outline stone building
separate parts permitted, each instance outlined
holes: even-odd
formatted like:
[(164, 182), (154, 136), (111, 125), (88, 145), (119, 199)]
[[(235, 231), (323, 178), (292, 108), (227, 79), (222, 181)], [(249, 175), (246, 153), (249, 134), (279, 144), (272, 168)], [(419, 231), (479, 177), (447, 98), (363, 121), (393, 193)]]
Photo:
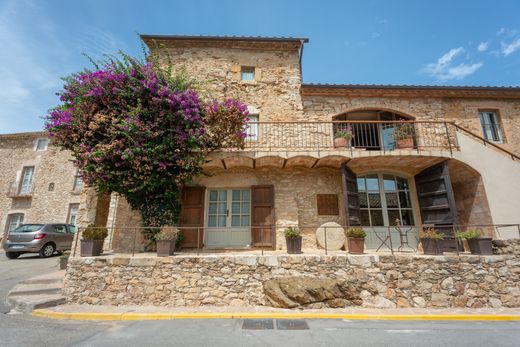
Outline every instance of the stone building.
[[(301, 64), (306, 38), (289, 38), (170, 36), (143, 35), (142, 39), (150, 48), (152, 54), (162, 56), (167, 52), (175, 64), (200, 81), (209, 97), (219, 98), (234, 97), (248, 105), (250, 114), (245, 149), (227, 149), (210, 156), (201, 176), (191, 186), (184, 189), (180, 224), (184, 236), (183, 247), (228, 248), (266, 247), (276, 249), (284, 249), (283, 229), (288, 226), (298, 226), (304, 233), (304, 248), (316, 247), (316, 229), (324, 223), (333, 222), (343, 225), (362, 225), (368, 233), (367, 247), (374, 248), (381, 244), (381, 235), (391, 228), (408, 229), (412, 247), (419, 227), (423, 225), (434, 225), (448, 234), (460, 229), (476, 227), (497, 238), (517, 237), (518, 230), (506, 225), (519, 223), (517, 203), (520, 187), (520, 87), (465, 87), (303, 84)], [(33, 203), (24, 220), (33, 220), (42, 213), (50, 213), (45, 217), (66, 220), (70, 206), (78, 202), (65, 183), (68, 178), (73, 184), (74, 170), (65, 153), (50, 149), (40, 155), (33, 150), (34, 161), (51, 164), (53, 158), (67, 168), (62, 172), (56, 164), (53, 172), (44, 181), (36, 164), (34, 194), (32, 199), (17, 197), (2, 199), (2, 228), (18, 210), (17, 204)], [(132, 228), (139, 224), (139, 217), (122, 198), (102, 196), (86, 189), (82, 193), (78, 217), (82, 227), (94, 221), (112, 227), (111, 246), (117, 253), (143, 250), (142, 236)], [(47, 200), (59, 194), (61, 206), (50, 212), (36, 207), (37, 199)], [(2, 181), (20, 181), (25, 163), (12, 165), (9, 174), (2, 172)], [(4, 135), (26, 141), (27, 150), (13, 150), (25, 159), (38, 135)], [(50, 182), (55, 184), (55, 193), (47, 192)], [(68, 176), (60, 183), (56, 175), (64, 175)]]
[(53, 146), (46, 133), (42, 132), (33, 132), (31, 133), (8, 134), (0, 135), (0, 182), (3, 190), (0, 196), (0, 225), (1, 235), (15, 228), (22, 223), (66, 223), (75, 224), (79, 205), (79, 197), (83, 184), (72, 162), (71, 154)]

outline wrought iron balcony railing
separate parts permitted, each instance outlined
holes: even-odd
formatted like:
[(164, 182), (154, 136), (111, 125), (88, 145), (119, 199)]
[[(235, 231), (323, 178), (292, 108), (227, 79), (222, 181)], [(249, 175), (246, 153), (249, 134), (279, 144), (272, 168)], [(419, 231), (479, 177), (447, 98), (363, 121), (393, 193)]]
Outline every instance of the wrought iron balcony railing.
[(455, 125), (450, 122), (420, 121), (359, 121), (307, 122), (294, 121), (290, 122), (249, 122), (246, 129), (245, 151), (305, 151), (328, 150), (376, 150), (383, 151), (406, 150), (444, 150), (448, 151), (459, 150), (455, 134)]

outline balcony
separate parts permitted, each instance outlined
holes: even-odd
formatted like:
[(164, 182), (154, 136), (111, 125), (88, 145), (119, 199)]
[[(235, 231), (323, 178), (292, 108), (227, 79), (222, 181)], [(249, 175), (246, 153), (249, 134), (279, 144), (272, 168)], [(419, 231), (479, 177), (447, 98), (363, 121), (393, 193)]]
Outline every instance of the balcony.
[(347, 153), (357, 151), (373, 151), (390, 152), (399, 150), (403, 151), (454, 151), (458, 150), (455, 125), (450, 122), (420, 121), (336, 121), (328, 122), (295, 121), (291, 122), (249, 122), (246, 131), (245, 146), (244, 151), (259, 151), (274, 152), (297, 151), (335, 151)]
[(7, 187), (6, 192), (6, 196), (9, 198), (31, 198), (33, 194), (33, 189), (32, 185), (27, 187), (23, 186), (20, 186), (19, 182), (10, 182)]

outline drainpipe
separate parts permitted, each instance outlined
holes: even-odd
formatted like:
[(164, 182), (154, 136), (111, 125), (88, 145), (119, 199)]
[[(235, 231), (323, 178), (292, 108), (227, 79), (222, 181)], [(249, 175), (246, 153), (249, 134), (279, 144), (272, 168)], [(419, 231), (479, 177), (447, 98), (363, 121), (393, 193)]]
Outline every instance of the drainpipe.
[(302, 64), (302, 60), (304, 45), (305, 40), (300, 40), (301, 43), (299, 55), (299, 67), (300, 73), (301, 83), (303, 83), (303, 79)]

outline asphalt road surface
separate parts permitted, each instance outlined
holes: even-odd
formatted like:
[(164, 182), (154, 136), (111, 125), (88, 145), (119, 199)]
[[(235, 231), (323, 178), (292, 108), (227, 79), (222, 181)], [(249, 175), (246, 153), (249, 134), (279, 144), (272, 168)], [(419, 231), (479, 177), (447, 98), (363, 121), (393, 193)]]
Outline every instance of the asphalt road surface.
[(2, 312), (0, 316), (0, 347), (46, 346), (126, 346), (209, 346), (213, 347), (224, 346), (385, 346), (520, 346), (520, 322), (473, 322), (375, 321), (319, 320), (288, 321), (284, 320), (248, 320), (234, 319), (188, 320), (126, 322), (63, 321), (31, 317), (27, 315), (10, 315), (4, 314), (6, 310), (5, 299), (8, 292), (17, 282), (27, 278), (57, 270), (58, 257), (43, 259), (30, 255), (25, 255), (15, 260), (8, 260), (3, 252), (0, 252), (0, 291)]

